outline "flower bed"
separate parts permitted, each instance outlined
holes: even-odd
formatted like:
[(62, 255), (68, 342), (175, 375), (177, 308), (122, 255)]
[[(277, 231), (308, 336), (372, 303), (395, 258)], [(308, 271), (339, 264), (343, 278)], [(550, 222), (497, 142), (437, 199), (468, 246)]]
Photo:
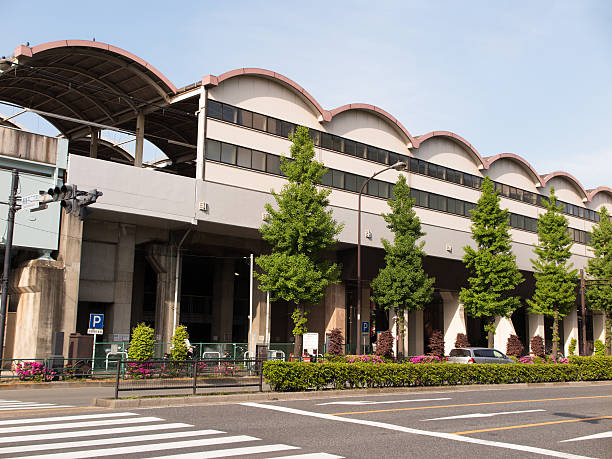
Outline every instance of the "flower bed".
[(429, 364), (401, 363), (369, 363), (357, 362), (351, 363), (335, 362), (313, 363), (271, 361), (264, 363), (264, 379), (275, 391), (300, 391), (313, 389), (318, 390), (330, 388), (342, 389), (347, 388), (400, 387), (420, 386), (525, 383), (600, 380), (612, 380), (612, 357), (581, 357), (570, 359), (570, 363), (564, 364), (547, 363), (535, 364), (472, 364), (442, 363)]
[(56, 373), (54, 370), (47, 369), (43, 363), (34, 361), (27, 361), (25, 362), (13, 363), (12, 369), (18, 376), (20, 380), (47, 381), (51, 381), (54, 377)]

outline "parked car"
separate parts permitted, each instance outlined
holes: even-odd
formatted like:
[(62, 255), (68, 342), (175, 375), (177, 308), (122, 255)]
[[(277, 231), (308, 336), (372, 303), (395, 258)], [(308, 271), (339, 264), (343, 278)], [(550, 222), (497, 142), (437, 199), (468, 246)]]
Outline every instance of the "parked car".
[(501, 352), (495, 349), (479, 347), (467, 347), (465, 348), (456, 348), (451, 350), (447, 361), (453, 363), (495, 363), (502, 364), (517, 363), (511, 359)]

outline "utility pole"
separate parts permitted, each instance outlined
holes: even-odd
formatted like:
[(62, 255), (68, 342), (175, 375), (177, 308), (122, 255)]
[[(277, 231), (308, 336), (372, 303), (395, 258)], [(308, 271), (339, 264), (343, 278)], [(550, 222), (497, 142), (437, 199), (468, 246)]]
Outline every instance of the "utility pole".
[(13, 238), (15, 214), (17, 209), (17, 192), (19, 181), (19, 176), (17, 168), (12, 170), (11, 193), (9, 200), (9, 204), (7, 224), (7, 235), (5, 247), (4, 262), (3, 273), (1, 283), (0, 312), (0, 372), (1, 370), (1, 363), (4, 347), (5, 323), (7, 314), (8, 292), (11, 254)]

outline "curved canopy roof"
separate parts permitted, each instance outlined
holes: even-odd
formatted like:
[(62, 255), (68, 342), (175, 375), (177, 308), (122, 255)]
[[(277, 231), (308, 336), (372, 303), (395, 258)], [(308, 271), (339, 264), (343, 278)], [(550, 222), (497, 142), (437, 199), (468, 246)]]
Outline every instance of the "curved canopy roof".
[[(190, 152), (193, 148), (185, 145), (195, 145), (197, 132), (193, 103), (185, 102), (168, 107), (170, 97), (176, 94), (177, 89), (162, 73), (140, 58), (119, 48), (101, 42), (78, 40), (52, 42), (32, 47), (19, 45), (11, 58), (0, 62), (0, 100), (37, 110), (65, 136), (70, 139), (84, 137), (90, 133), (89, 127), (68, 118), (114, 127), (134, 132), (136, 128), (136, 117), (139, 111), (145, 114), (145, 137), (156, 145), (170, 158)], [(44, 113), (49, 113), (65, 117), (49, 116)]]

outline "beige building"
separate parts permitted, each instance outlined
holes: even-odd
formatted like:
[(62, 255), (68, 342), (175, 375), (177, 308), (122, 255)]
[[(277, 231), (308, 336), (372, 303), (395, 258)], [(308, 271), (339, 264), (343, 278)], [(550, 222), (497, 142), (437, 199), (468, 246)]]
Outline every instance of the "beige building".
[[(257, 231), (264, 217), (264, 204), (273, 201), (270, 190), (280, 190), (285, 182), (279, 171), (279, 157), (289, 153), (289, 136), (297, 125), (308, 127), (315, 142), (316, 157), (329, 168), (322, 185), (331, 189), (330, 202), (335, 220), (345, 223), (337, 247), (329, 256), (342, 264), (342, 283), (330, 287), (322, 304), (311, 307), (309, 329), (319, 333), (321, 349), (327, 332), (341, 327), (352, 350), (358, 340), (368, 346), (373, 335), (361, 333), (357, 317), (357, 295), (362, 295), (360, 318), (377, 330), (387, 329), (392, 318), (370, 301), (369, 283), (384, 263), (380, 239), (391, 237), (380, 214), (388, 211), (389, 192), (399, 173), (406, 174), (425, 233), (426, 270), (437, 279), (434, 299), (424, 310), (407, 315), (407, 332), (397, 348), (404, 354), (422, 354), (433, 329), (444, 332), (447, 351), (453, 347), (457, 334), (465, 332), (473, 345), (486, 343), (480, 321), (466, 316), (457, 295), (467, 276), (461, 260), (464, 246), (471, 243), (469, 213), (479, 197), (478, 186), (486, 175), (495, 181), (503, 206), (510, 210), (514, 253), (525, 280), (519, 292), (524, 299), (532, 295), (534, 284), (531, 264), (538, 215), (543, 212), (542, 200), (553, 186), (564, 205), (574, 243), (572, 261), (577, 268), (584, 267), (592, 252), (586, 242), (600, 206), (612, 207), (612, 188), (585, 189), (576, 178), (565, 172), (540, 174), (522, 156), (507, 153), (484, 157), (466, 140), (452, 132), (438, 131), (415, 136), (390, 114), (373, 105), (351, 104), (331, 110), (324, 109), (309, 92), (285, 76), (264, 69), (239, 69), (216, 76), (209, 74), (193, 85), (179, 89), (151, 65), (123, 50), (99, 42), (63, 41), (31, 47), (19, 46), (12, 57), (0, 62), (0, 100), (27, 108), (49, 120), (68, 141), (68, 161), (65, 180), (83, 189), (96, 188), (104, 193), (85, 222), (63, 215), (55, 266), (57, 277), (49, 287), (59, 293), (46, 305), (18, 302), (17, 314), (39, 315), (39, 333), (50, 337), (31, 348), (13, 347), (13, 357), (47, 357), (53, 332), (64, 331), (66, 343), (70, 333), (86, 331), (89, 313), (105, 313), (104, 341), (123, 341), (137, 322), (146, 321), (155, 327), (158, 341), (169, 341), (175, 323), (187, 324), (192, 342), (288, 343), (291, 339), (291, 305), (278, 302), (268, 305), (265, 295), (254, 286), (252, 328), (249, 335), (249, 256), (267, 251)], [(536, 333), (550, 340), (548, 319), (528, 314), (524, 306), (509, 319), (500, 319), (494, 346), (505, 352), (508, 335), (517, 334), (525, 345)], [(408, 164), (406, 172), (387, 171), (369, 183), (362, 201), (363, 289), (356, 291), (357, 198), (363, 180), (400, 159)], [(99, 137), (105, 129), (134, 133), (135, 154)], [(565, 352), (572, 338), (578, 339), (579, 315), (574, 307), (561, 326)], [(603, 316), (587, 312), (588, 345), (604, 336)], [(156, 145), (168, 158), (153, 164), (142, 163), (144, 139)], [(59, 318), (51, 325), (43, 319), (49, 310)], [(27, 274), (36, 281), (37, 271)], [(24, 265), (13, 272), (31, 269)], [(15, 335), (28, 332), (16, 328)]]

